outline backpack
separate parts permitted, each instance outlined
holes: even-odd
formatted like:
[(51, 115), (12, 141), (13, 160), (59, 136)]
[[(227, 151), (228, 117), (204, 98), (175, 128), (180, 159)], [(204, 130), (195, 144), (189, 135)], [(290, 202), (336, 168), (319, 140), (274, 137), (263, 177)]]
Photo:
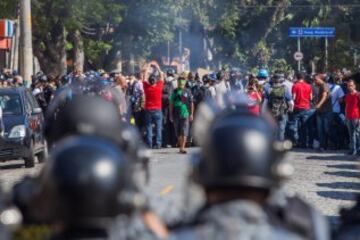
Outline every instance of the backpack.
[(284, 86), (279, 86), (281, 87), (273, 87), (270, 89), (269, 100), (269, 106), (272, 116), (276, 119), (281, 119), (286, 113), (288, 107), (285, 98), (286, 90)]
[(192, 89), (192, 93), (194, 100), (195, 105), (197, 105), (201, 103), (201, 102), (205, 100), (205, 96), (206, 92), (205, 94), (206, 89), (203, 86), (197, 85)]

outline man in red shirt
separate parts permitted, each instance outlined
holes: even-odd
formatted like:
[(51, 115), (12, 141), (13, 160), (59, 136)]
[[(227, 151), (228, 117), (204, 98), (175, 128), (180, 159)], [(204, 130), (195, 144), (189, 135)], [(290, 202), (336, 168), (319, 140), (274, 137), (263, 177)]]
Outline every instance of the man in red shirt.
[(296, 73), (296, 82), (293, 86), (292, 91), (294, 102), (294, 109), (293, 113), (290, 117), (290, 122), (292, 123), (290, 128), (292, 131), (292, 137), (295, 144), (296, 145), (303, 148), (311, 147), (312, 143), (312, 137), (313, 135), (310, 130), (310, 125), (309, 120), (311, 116), (312, 116), (314, 112), (311, 108), (311, 101), (313, 97), (312, 89), (311, 85), (307, 83), (304, 79), (304, 75), (301, 73)]
[(360, 112), (359, 108), (360, 100), (360, 96), (358, 92), (356, 90), (356, 85), (354, 81), (355, 80), (349, 80), (348, 84), (347, 82), (348, 93), (345, 97), (345, 106), (346, 104), (345, 112), (347, 121), (347, 125), (349, 133), (350, 139), (350, 147), (351, 151), (348, 153), (351, 155), (355, 155), (358, 153), (359, 149), (359, 135), (360, 129), (359, 131), (360, 123)]
[[(163, 119), (162, 108), (162, 96), (164, 83), (163, 79), (163, 75), (158, 64), (153, 62), (145, 71), (143, 82), (144, 91), (145, 99), (145, 113), (146, 135), (146, 140), (149, 147), (156, 149), (160, 149), (162, 145), (162, 123)], [(153, 122), (155, 125), (155, 135), (156, 143), (153, 145)]]

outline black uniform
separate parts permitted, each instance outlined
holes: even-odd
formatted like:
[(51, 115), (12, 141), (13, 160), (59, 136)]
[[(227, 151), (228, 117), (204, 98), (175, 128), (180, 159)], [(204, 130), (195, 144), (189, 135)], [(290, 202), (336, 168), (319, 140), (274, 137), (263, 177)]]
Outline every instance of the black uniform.
[[(199, 154), (195, 155), (192, 164), (190, 177), (192, 181), (200, 185), (207, 194), (207, 204), (191, 219), (174, 227), (171, 235), (172, 239), (301, 239), (300, 236), (283, 227), (272, 225), (264, 207), (266, 197), (270, 195), (271, 189), (278, 185), (278, 173), (275, 168), (282, 164), (282, 153), (274, 147), (274, 129), (265, 119), (254, 115), (248, 110), (247, 104), (235, 106), (230, 105), (223, 109), (212, 107), (215, 103), (208, 103), (204, 114), (208, 116), (215, 116), (211, 119), (203, 116), (198, 118), (207, 128), (203, 129), (200, 144), (202, 148)], [(257, 200), (247, 196), (261, 196), (262, 200)], [(211, 122), (206, 123), (203, 119), (207, 119)], [(213, 114), (208, 112), (213, 108)], [(225, 101), (226, 105), (232, 101)], [(215, 198), (210, 196), (215, 193)], [(194, 126), (199, 127), (199, 123)]]

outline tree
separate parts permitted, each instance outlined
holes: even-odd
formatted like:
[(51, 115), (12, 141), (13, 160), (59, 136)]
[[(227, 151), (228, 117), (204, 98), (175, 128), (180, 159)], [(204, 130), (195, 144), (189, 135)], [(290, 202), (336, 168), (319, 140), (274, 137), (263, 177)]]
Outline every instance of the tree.
[[(313, 0), (172, 0), (33, 0), (34, 49), (44, 71), (60, 74), (66, 70), (66, 59), (72, 59), (77, 67), (112, 69), (119, 59), (127, 66), (130, 59), (159, 59), (166, 55), (167, 43), (171, 42), (173, 56), (179, 57), (182, 51), (178, 43), (179, 33), (183, 34), (183, 45), (192, 51), (191, 63), (194, 67), (217, 66), (219, 62), (226, 64), (247, 67), (273, 64), (275, 59), (283, 59), (295, 67), (296, 63), (292, 57), (296, 49), (296, 41), (287, 36), (288, 28), (296, 26), (300, 27), (333, 26), (337, 28), (337, 37), (330, 40), (330, 65), (335, 68), (353, 65), (353, 56), (356, 51), (360, 51), (360, 23), (359, 7), (348, 5), (357, 4), (356, 0), (343, 1)], [(323, 55), (324, 41), (320, 39), (303, 39), (302, 50), (305, 56), (304, 63), (317, 62), (319, 66), (323, 65)], [(17, 0), (1, 0), (0, 5), (0, 17), (16, 18)]]
[(3, 0), (1, 1), (0, 2), (0, 19), (16, 19), (17, 15), (17, 2), (13, 0)]
[[(85, 54), (91, 63), (95, 57), (99, 57), (99, 55), (92, 55), (96, 50), (93, 48), (100, 48), (106, 44), (91, 45), (92, 40), (100, 43), (112, 41), (106, 38), (110, 27), (114, 24), (118, 24), (122, 20), (121, 16), (122, 4), (109, 0), (74, 0), (70, 1), (66, 0), (38, 0), (33, 2), (33, 14), (35, 17), (33, 21), (34, 27), (34, 45), (35, 53), (39, 60), (42, 67), (45, 72), (61, 75), (66, 71), (66, 66), (67, 52), (71, 53), (72, 57), (78, 68), (82, 69), (85, 61)], [(98, 49), (97, 51), (103, 51), (108, 49)]]

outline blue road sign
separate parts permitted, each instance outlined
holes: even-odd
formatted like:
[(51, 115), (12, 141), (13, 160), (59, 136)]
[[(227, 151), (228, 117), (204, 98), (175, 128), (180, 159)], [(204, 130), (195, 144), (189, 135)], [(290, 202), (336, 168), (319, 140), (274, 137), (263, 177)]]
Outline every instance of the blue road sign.
[(293, 27), (289, 29), (289, 37), (297, 37), (295, 38), (304, 37), (322, 38), (326, 38), (324, 37), (330, 38), (335, 37), (336, 33), (336, 29), (332, 27), (327, 27), (323, 28), (317, 27), (319, 28), (301, 28)]

